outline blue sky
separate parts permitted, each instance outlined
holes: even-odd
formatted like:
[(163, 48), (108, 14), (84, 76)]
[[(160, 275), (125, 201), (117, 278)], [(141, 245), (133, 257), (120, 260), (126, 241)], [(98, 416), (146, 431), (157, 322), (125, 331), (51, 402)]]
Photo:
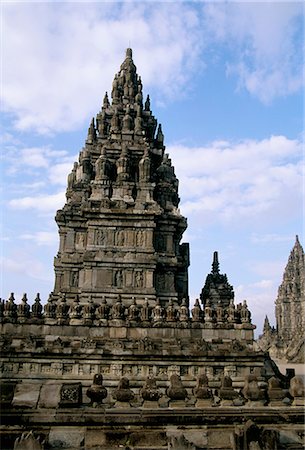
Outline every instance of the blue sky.
[(58, 249), (58, 236), (54, 216), (65, 200), (66, 178), (84, 143), (89, 122), (100, 108), (105, 91), (110, 91), (113, 78), (124, 58), (126, 47), (131, 46), (138, 72), (142, 77), (145, 92), (150, 94), (153, 113), (162, 124), (166, 145), (180, 182), (181, 211), (189, 220), (184, 240), (191, 243), (191, 264), (189, 272), (191, 302), (198, 296), (211, 266), (213, 250), (219, 250), (221, 272), (227, 273), (230, 283), (234, 285), (236, 301), (247, 300), (259, 332), (266, 312), (274, 324), (274, 303), (285, 266), (297, 233), (304, 245), (302, 201), (304, 184), (303, 136), (304, 106), (302, 77), (304, 41), (304, 10), (301, 2), (144, 2), (2, 2), (1, 6), (2, 24), (1, 133), (3, 194), (1, 204), (2, 220), (1, 297), (6, 299), (13, 290), (17, 301), (26, 291), (31, 302), (39, 291), (44, 302), (53, 288), (53, 259)]

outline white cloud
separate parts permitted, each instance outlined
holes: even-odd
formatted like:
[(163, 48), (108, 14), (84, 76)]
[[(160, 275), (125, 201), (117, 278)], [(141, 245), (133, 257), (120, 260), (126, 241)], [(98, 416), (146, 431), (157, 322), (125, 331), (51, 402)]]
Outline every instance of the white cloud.
[(210, 39), (224, 43), (231, 51), (231, 60), (227, 59), (227, 71), (229, 75), (237, 75), (239, 88), (245, 88), (251, 94), (258, 97), (263, 103), (269, 103), (279, 96), (286, 96), (296, 92), (302, 87), (303, 44), (302, 39), (297, 40), (297, 34), (302, 37), (302, 16), (303, 12), (301, 2), (240, 2), (214, 3), (210, 2), (204, 6), (206, 17), (206, 26), (211, 34)]
[(32, 241), (39, 246), (46, 246), (44, 245), (51, 246), (49, 245), (54, 246), (58, 241), (58, 233), (54, 232), (53, 232), (42, 231), (31, 234), (24, 234), (19, 237), (19, 239), (28, 241)]
[(3, 9), (3, 33), (4, 38), (2, 55), (3, 65), (3, 109), (14, 114), (16, 127), (25, 130), (33, 129), (39, 133), (55, 132), (74, 129), (91, 115), (95, 114), (101, 103), (104, 91), (109, 89), (113, 74), (118, 71), (118, 61), (123, 61), (125, 48), (129, 42), (135, 51), (135, 60), (147, 88), (158, 87), (157, 96), (163, 99), (180, 93), (195, 68), (200, 66), (199, 54), (202, 43), (196, 9), (186, 4), (143, 4), (106, 3), (74, 4), (61, 3), (54, 7), (51, 3), (29, 4), (4, 4)]
[(261, 141), (249, 140), (236, 143), (215, 142), (206, 147), (189, 148), (184, 146), (172, 146), (168, 149), (173, 158), (173, 162), (176, 168), (177, 175), (180, 180), (181, 208), (183, 215), (192, 216), (192, 221), (208, 220), (212, 212), (214, 221), (233, 222), (237, 223), (241, 220), (249, 221), (259, 221), (263, 217), (265, 221), (270, 220), (274, 221), (284, 218), (287, 214), (298, 215), (302, 197), (302, 147), (300, 142), (281, 136), (272, 136)]
[(0, 262), (1, 270), (5, 273), (14, 273), (20, 275), (20, 276), (25, 275), (28, 277), (44, 281), (52, 281), (54, 275), (45, 270), (45, 267), (42, 262), (34, 258), (30, 258), (21, 251), (18, 256), (18, 258), (16, 254), (16, 258), (3, 258)]
[(56, 210), (63, 207), (65, 203), (65, 192), (59, 192), (54, 194), (48, 194), (36, 196), (28, 196), (20, 198), (10, 200), (8, 204), (11, 208), (23, 210), (35, 210), (40, 213), (52, 213), (54, 214)]

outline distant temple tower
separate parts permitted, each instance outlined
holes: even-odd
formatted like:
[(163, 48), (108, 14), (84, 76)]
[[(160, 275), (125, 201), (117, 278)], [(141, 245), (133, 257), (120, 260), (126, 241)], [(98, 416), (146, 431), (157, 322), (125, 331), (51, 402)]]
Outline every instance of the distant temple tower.
[(278, 338), (289, 343), (292, 339), (295, 340), (297, 336), (300, 337), (305, 337), (305, 261), (304, 252), (297, 235), (296, 240), (293, 248), (291, 252), (284, 272), (282, 284), (279, 287), (278, 292), (278, 296), (275, 303), (276, 305), (276, 327)]
[(305, 260), (304, 251), (299, 241), (298, 236), (296, 236), (296, 240), (294, 246), (291, 251), (283, 276), (283, 280), (278, 290), (278, 295), (275, 304), (276, 328), (271, 327), (267, 315), (264, 324), (263, 334), (258, 341), (262, 348), (271, 352), (272, 356), (290, 361), (299, 362), (304, 362), (305, 319)]
[(85, 146), (80, 153), (79, 158), (68, 178), (67, 201), (64, 207), (57, 212), (56, 219), (59, 228), (60, 246), (55, 262), (55, 279), (54, 300), (64, 294), (69, 304), (78, 296), (82, 304), (90, 298), (97, 304), (105, 300), (111, 305), (119, 294), (128, 303), (133, 298), (142, 304), (146, 297), (152, 306), (158, 298), (164, 307), (170, 300), (178, 306), (184, 297), (188, 303), (188, 283), (189, 245), (179, 243), (187, 226), (186, 220), (179, 212), (178, 182), (171, 161), (165, 151), (161, 126), (151, 112), (149, 95), (143, 105), (142, 83), (132, 59), (132, 50), (127, 48), (126, 57), (114, 79), (110, 101), (106, 92), (101, 110), (91, 122)]

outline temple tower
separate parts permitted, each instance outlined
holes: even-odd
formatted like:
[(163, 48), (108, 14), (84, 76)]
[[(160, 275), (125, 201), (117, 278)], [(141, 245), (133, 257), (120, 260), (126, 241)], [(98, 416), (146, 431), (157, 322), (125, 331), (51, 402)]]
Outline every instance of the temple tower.
[(57, 212), (56, 219), (59, 228), (60, 248), (54, 263), (56, 276), (53, 296), (56, 300), (63, 294), (69, 304), (78, 296), (82, 304), (91, 298), (97, 304), (105, 300), (111, 305), (119, 295), (128, 306), (133, 298), (140, 304), (146, 298), (152, 306), (158, 298), (163, 307), (171, 301), (177, 306), (185, 298), (188, 302), (188, 281), (189, 249), (188, 244), (179, 244), (187, 225), (186, 220), (179, 212), (178, 182), (170, 158), (165, 152), (164, 139), (161, 126), (152, 114), (149, 95), (143, 104), (142, 80), (137, 73), (132, 57), (132, 50), (127, 48), (126, 57), (114, 79), (112, 86), (111, 99), (105, 94), (101, 110), (91, 122), (85, 144), (68, 178), (67, 201), (63, 208)]
[(304, 337), (305, 331), (305, 262), (304, 251), (299, 241), (298, 236), (296, 236), (296, 240), (294, 246), (291, 251), (283, 276), (283, 280), (278, 290), (278, 295), (275, 303), (276, 305), (276, 322), (278, 338), (287, 342), (287, 344), (298, 337)]

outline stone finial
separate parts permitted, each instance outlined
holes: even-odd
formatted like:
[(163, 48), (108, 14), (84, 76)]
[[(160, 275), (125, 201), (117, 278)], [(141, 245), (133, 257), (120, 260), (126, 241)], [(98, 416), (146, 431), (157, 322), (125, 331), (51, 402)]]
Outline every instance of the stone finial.
[(187, 302), (185, 298), (183, 298), (181, 304), (179, 308), (179, 321), (183, 323), (187, 323), (189, 320), (189, 309), (187, 305)]
[(150, 111), (150, 98), (148, 94), (144, 105), (145, 112), (146, 111)]
[(212, 270), (212, 274), (219, 274), (219, 269), (218, 252), (216, 251), (214, 251), (213, 256)]
[(58, 304), (57, 302), (56, 309), (56, 314), (57, 320), (59, 325), (65, 324), (68, 317), (69, 306), (66, 301), (66, 295), (65, 293), (61, 293), (60, 296), (60, 300)]
[(166, 321), (169, 322), (175, 322), (176, 320), (176, 311), (174, 307), (173, 301), (174, 300), (170, 299), (168, 305), (166, 309)]
[(199, 299), (196, 299), (194, 306), (191, 311), (192, 313), (192, 322), (201, 322), (202, 318), (202, 310), (199, 303)]
[(16, 318), (17, 308), (16, 304), (13, 302), (15, 302), (14, 293), (11, 293), (10, 296), (6, 302), (5, 302), (3, 310), (3, 314), (4, 318), (11, 320), (13, 320)]
[(292, 405), (295, 406), (304, 406), (305, 404), (305, 392), (304, 383), (302, 377), (298, 376), (294, 376), (290, 381), (290, 387), (289, 392), (294, 399)]
[(242, 392), (244, 396), (248, 401), (249, 402), (249, 406), (257, 406), (261, 405), (261, 406), (265, 405), (265, 394), (264, 390), (259, 387), (257, 378), (256, 376), (251, 374), (252, 375), (248, 375), (245, 379), (245, 383)]
[(35, 298), (34, 303), (32, 306), (32, 317), (37, 318), (35, 319), (40, 319), (42, 316), (42, 306), (40, 297), (40, 293), (37, 293)]
[(160, 300), (161, 299), (157, 298), (156, 303), (153, 309), (153, 320), (156, 326), (157, 325), (163, 322), (163, 316), (164, 312), (162, 306), (161, 308)]
[(86, 394), (90, 399), (93, 406), (97, 406), (103, 402), (103, 401), (107, 396), (107, 390), (103, 385), (103, 378), (102, 374), (95, 374), (93, 379), (93, 383), (87, 390)]
[(47, 303), (44, 306), (44, 314), (45, 318), (54, 319), (56, 316), (56, 306), (55, 301), (53, 298), (53, 292), (51, 292), (48, 299)]
[(140, 391), (140, 393), (144, 401), (150, 401), (157, 402), (162, 395), (162, 394), (159, 390), (156, 383), (156, 379), (153, 377), (148, 377), (143, 387)]
[[(125, 377), (122, 377), (119, 383), (118, 387), (113, 393), (113, 398), (117, 400), (117, 402), (124, 403), (129, 403), (134, 398), (134, 394), (131, 390), (129, 386), (129, 379)], [(121, 406), (119, 405), (118, 405), (116, 406)]]
[(173, 400), (185, 400), (187, 396), (187, 392), (182, 383), (180, 376), (177, 374), (172, 374), (170, 378), (170, 386), (167, 390), (167, 394), (170, 399)]
[(135, 296), (134, 298), (133, 296), (132, 303), (128, 310), (128, 317), (129, 321), (137, 321), (139, 317), (139, 308), (136, 302)]
[(105, 95), (103, 101), (103, 107), (107, 109), (110, 105), (107, 91), (106, 90)]
[(227, 321), (230, 323), (234, 323), (236, 320), (236, 313), (235, 309), (234, 300), (232, 299), (231, 298), (230, 303), (227, 309)]
[(151, 314), (151, 310), (149, 306), (149, 303), (147, 298), (145, 298), (144, 303), (141, 309), (140, 313), (140, 317), (142, 322), (148, 322), (150, 319)]
[(91, 144), (96, 141), (96, 134), (95, 121), (93, 117), (90, 124), (90, 125), (88, 129), (88, 134), (86, 142), (89, 144)]
[(118, 295), (117, 297), (117, 301), (112, 307), (112, 311), (111, 309), (112, 315), (112, 319), (124, 320), (125, 318), (125, 308), (123, 304), (122, 303), (121, 295)]
[(283, 401), (286, 396), (286, 392), (282, 389), (281, 385), (280, 380), (275, 377), (271, 377), (268, 381), (268, 391), (269, 402), (270, 406), (283, 406)]
[(251, 323), (251, 314), (247, 306), (247, 304), (246, 300), (244, 300), (240, 309), (240, 315), (242, 324), (243, 323)]
[(234, 389), (232, 385), (232, 380), (230, 376), (226, 375), (221, 378), (221, 387), (219, 391), (219, 395), (221, 399), (221, 405), (224, 406), (231, 406), (233, 405), (233, 401), (238, 395), (238, 394)]
[(211, 304), (209, 299), (207, 299), (206, 304), (204, 310), (205, 321), (206, 323), (210, 323), (214, 321), (213, 309), (211, 308)]
[(19, 321), (23, 321), (29, 317), (30, 315), (30, 307), (27, 302), (28, 302), (27, 295), (28, 294), (24, 293), (22, 299), (21, 298), (21, 303), (17, 305), (17, 316)]
[(90, 295), (87, 302), (87, 303), (84, 304), (83, 309), (83, 316), (86, 325), (90, 325), (94, 319), (95, 317), (95, 305)]
[(127, 48), (126, 51), (126, 58), (132, 58), (132, 49), (131, 48)]
[(77, 294), (71, 307), (71, 308), (69, 316), (70, 316), (70, 320), (73, 319), (81, 319), (82, 315), (82, 306), (80, 305), (80, 301), (78, 296)]
[(110, 308), (106, 300), (105, 296), (103, 296), (102, 299), (101, 304), (97, 307), (98, 318), (103, 321), (107, 321), (109, 317)]
[(208, 377), (204, 374), (202, 374), (198, 376), (196, 388), (195, 386), (194, 390), (194, 394), (197, 399), (196, 406), (199, 407), (208, 406), (211, 404), (212, 396), (212, 392), (209, 388), (208, 384), (209, 382)]
[(223, 323), (224, 321), (224, 309), (222, 305), (220, 300), (219, 299), (216, 309), (216, 317), (217, 323)]

